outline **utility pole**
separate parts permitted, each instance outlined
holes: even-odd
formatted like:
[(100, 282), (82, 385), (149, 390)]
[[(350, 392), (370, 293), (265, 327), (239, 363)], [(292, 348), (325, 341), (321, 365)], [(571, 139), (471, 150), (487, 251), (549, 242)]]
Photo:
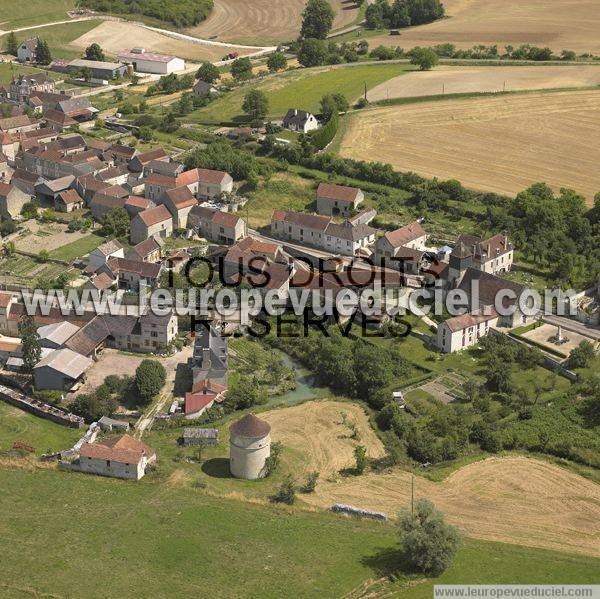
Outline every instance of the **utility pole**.
[(414, 516), (414, 473), (411, 473), (411, 516)]

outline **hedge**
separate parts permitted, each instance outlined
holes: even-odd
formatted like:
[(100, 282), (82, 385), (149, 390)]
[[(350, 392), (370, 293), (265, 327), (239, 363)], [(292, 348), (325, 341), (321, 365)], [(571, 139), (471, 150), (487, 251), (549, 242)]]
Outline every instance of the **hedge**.
[(328, 121), (323, 127), (312, 134), (311, 139), (312, 144), (317, 150), (322, 150), (329, 145), (336, 135), (339, 127), (339, 118), (338, 114), (334, 112)]

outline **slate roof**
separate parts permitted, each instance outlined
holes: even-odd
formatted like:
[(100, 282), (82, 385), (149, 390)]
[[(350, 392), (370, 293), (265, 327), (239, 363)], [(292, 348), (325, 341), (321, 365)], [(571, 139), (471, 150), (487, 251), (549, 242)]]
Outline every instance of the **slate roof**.
[(271, 431), (271, 426), (265, 421), (257, 417), (253, 414), (248, 414), (230, 426), (230, 433), (240, 436), (251, 438), (258, 438), (266, 436)]

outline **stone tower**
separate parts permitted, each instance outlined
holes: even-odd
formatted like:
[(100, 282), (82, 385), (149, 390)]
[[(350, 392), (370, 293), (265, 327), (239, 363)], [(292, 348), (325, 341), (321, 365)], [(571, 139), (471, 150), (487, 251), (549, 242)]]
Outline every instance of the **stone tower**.
[(270, 454), (270, 425), (252, 414), (248, 414), (230, 426), (230, 470), (233, 477), (253, 480), (266, 475), (265, 463)]

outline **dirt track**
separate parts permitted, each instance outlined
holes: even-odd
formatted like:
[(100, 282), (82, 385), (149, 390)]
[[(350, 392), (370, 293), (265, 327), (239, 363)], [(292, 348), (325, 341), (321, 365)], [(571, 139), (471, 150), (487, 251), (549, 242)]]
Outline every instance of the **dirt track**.
[(600, 91), (534, 93), (419, 103), (401, 106), (384, 107), (357, 113), (349, 124), (340, 145), (340, 153), (347, 157), (387, 163), (402, 171), (413, 171), (425, 176), (460, 180), (466, 187), (514, 195), (536, 181), (544, 181), (557, 190), (562, 187), (570, 187), (585, 195), (591, 205), (595, 193), (600, 192), (600, 145), (591, 142), (600, 136)]
[(529, 0), (525, 2), (518, 0), (444, 0), (448, 18), (429, 24), (401, 31), (401, 36), (384, 35), (368, 39), (372, 48), (380, 44), (408, 49), (417, 46), (430, 46), (443, 43), (452, 43), (461, 48), (469, 48), (478, 44), (490, 45), (497, 44), (502, 51), (505, 45), (517, 46), (524, 43), (551, 48), (557, 52), (567, 49), (582, 53), (588, 52), (600, 54), (600, 2), (596, 0)]
[(600, 64), (597, 65), (551, 66), (505, 66), (501, 67), (453, 66), (439, 66), (435, 70), (423, 72), (417, 71), (406, 73), (381, 84), (369, 91), (368, 96), (371, 102), (387, 99), (439, 95), (443, 94), (492, 92), (570, 88), (600, 85)]
[[(206, 21), (186, 32), (205, 39), (216, 34), (217, 40), (242, 43), (263, 44), (289, 41), (297, 38), (300, 30), (302, 12), (306, 4), (306, 0), (252, 0), (215, 0), (213, 12)], [(353, 22), (358, 14), (353, 0), (331, 0), (331, 5), (336, 13), (334, 28), (340, 28)]]

